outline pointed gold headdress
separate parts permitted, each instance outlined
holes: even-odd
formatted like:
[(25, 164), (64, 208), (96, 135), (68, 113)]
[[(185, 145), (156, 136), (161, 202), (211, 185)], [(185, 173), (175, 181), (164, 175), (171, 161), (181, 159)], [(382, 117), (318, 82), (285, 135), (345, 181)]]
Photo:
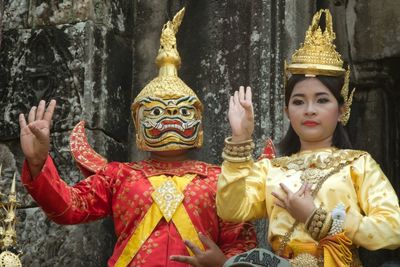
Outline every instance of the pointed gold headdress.
[(163, 27), (160, 39), (160, 48), (155, 62), (159, 69), (158, 77), (155, 78), (145, 86), (134, 100), (131, 106), (131, 111), (136, 130), (136, 140), (139, 148), (148, 151), (162, 151), (184, 149), (195, 147), (201, 147), (203, 138), (203, 133), (201, 125), (201, 114), (203, 110), (203, 106), (195, 92), (178, 77), (178, 70), (181, 64), (181, 59), (177, 50), (176, 37), (175, 37), (184, 16), (185, 8), (182, 8), (174, 17), (172, 21), (168, 21)]
[[(342, 115), (341, 122), (346, 125), (350, 116), (350, 108), (352, 101), (354, 90), (349, 94), (348, 89), (349, 85), (350, 67), (346, 71), (343, 67), (343, 61), (340, 54), (336, 51), (336, 47), (333, 42), (335, 40), (336, 36), (333, 30), (332, 17), (328, 9), (319, 10), (313, 17), (312, 22), (306, 33), (305, 40), (301, 46), (292, 56), (291, 63), (286, 66), (285, 63), (285, 72), (288, 72), (292, 74), (303, 74), (307, 77), (314, 77), (318, 75), (331, 76), (341, 76), (345, 75), (345, 79), (343, 87), (341, 91), (341, 95), (344, 99), (344, 114)], [(322, 31), (319, 25), (321, 17), (324, 12), (325, 14), (325, 31)]]
[(193, 90), (189, 87), (178, 77), (177, 72), (181, 64), (181, 59), (177, 50), (176, 37), (175, 37), (184, 16), (185, 8), (182, 8), (174, 17), (172, 21), (168, 21), (163, 27), (160, 39), (160, 47), (156, 59), (156, 63), (159, 68), (159, 75), (144, 87), (135, 99), (132, 105), (132, 111), (135, 109), (141, 100), (147, 97), (176, 98), (184, 96), (192, 96), (197, 97)]

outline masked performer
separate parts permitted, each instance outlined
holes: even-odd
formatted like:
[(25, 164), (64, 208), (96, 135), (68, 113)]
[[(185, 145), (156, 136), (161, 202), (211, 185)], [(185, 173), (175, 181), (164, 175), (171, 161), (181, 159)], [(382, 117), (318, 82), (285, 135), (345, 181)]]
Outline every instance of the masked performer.
[[(23, 115), (20, 115), (21, 137), (21, 145), (26, 158), (22, 173), (22, 180), (28, 191), (42, 208), (49, 218), (60, 224), (74, 224), (85, 223), (112, 215), (114, 222), (117, 239), (113, 254), (108, 262), (108, 266), (187, 266), (187, 264), (170, 260), (170, 255), (183, 255), (200, 266), (222, 266), (225, 257), (256, 247), (254, 228), (249, 223), (237, 224), (223, 222), (216, 214), (215, 200), (217, 177), (220, 172), (220, 167), (193, 160), (186, 160), (188, 150), (202, 146), (203, 133), (201, 121), (203, 106), (196, 95), (176, 74), (181, 62), (177, 49), (175, 36), (184, 14), (184, 8), (170, 21), (165, 24), (162, 31), (160, 48), (156, 61), (159, 68), (159, 76), (150, 82), (138, 95), (131, 106), (133, 120), (136, 127), (136, 139), (139, 149), (151, 152), (151, 159), (132, 163), (108, 162), (90, 148), (86, 141), (83, 124), (76, 126), (71, 136), (71, 149), (75, 159), (88, 178), (71, 187), (61, 180), (52, 159), (48, 154), (49, 146), (50, 122), (55, 106), (55, 100), (51, 101), (45, 113), (45, 102), (41, 101), (38, 108), (33, 107), (28, 116), (28, 126)], [(192, 252), (189, 248), (200, 247)]]
[[(301, 48), (293, 54), (291, 63), (286, 69), (292, 74), (286, 84), (285, 93), (286, 113), (290, 121), (290, 127), (280, 146), (282, 157), (254, 162), (250, 156), (254, 145), (251, 139), (254, 127), (253, 107), (251, 101), (251, 89), (242, 87), (230, 98), (229, 119), (233, 136), (226, 139), (223, 154), (224, 160), (220, 177), (218, 182), (217, 205), (218, 214), (225, 220), (236, 221), (251, 220), (267, 216), (269, 220), (268, 238), (274, 253), (291, 260), (292, 266), (361, 266), (355, 248), (361, 246), (371, 250), (385, 248), (394, 249), (400, 246), (400, 212), (398, 199), (394, 190), (379, 166), (367, 152), (352, 150), (344, 125), (348, 122), (353, 94), (348, 92), (349, 74), (343, 67), (343, 62), (333, 43), (335, 35), (332, 29), (332, 18), (328, 10), (321, 10), (314, 15), (312, 23), (306, 34), (305, 41)], [(323, 32), (319, 26), (322, 13), (325, 13), (326, 28)]]

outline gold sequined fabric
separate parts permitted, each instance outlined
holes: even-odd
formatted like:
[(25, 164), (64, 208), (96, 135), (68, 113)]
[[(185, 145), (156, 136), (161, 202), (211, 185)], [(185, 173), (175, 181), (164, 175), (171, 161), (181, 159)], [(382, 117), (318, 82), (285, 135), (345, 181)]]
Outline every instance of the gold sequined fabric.
[(184, 195), (179, 190), (176, 186), (173, 181), (169, 180), (165, 182), (152, 193), (152, 197), (155, 202), (158, 206), (167, 222), (169, 222), (174, 214), (177, 208), (184, 198)]
[[(397, 196), (390, 182), (382, 171), (379, 166), (367, 152), (329, 148), (311, 151), (305, 151), (289, 157), (278, 158), (271, 160), (265, 159), (255, 162), (251, 160), (241, 163), (223, 162), (221, 174), (218, 181), (217, 208), (219, 216), (225, 220), (232, 221), (240, 221), (251, 220), (265, 217), (269, 218), (268, 238), (281, 237), (287, 233), (296, 221), (286, 210), (275, 205), (275, 198), (271, 193), (284, 194), (279, 184), (283, 184), (294, 193), (299, 190), (305, 178), (303, 174), (307, 168), (313, 168), (324, 171), (339, 164), (344, 166), (325, 180), (314, 199), (316, 207), (322, 207), (328, 211), (332, 211), (338, 203), (343, 203), (346, 213), (346, 219), (343, 226), (345, 233), (355, 246), (361, 246), (370, 250), (385, 248), (396, 248), (400, 246), (400, 210)], [(295, 228), (290, 240), (296, 240), (306, 243), (317, 243), (306, 230), (304, 224), (300, 223)]]

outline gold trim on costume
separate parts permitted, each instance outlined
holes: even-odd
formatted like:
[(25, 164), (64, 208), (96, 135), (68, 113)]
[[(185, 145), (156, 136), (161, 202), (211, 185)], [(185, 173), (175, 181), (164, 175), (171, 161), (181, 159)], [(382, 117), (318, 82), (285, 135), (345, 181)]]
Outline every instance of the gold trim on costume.
[(129, 265), (129, 264), (136, 255), (140, 248), (145, 242), (151, 234), (155, 228), (162, 217), (162, 214), (155, 203), (149, 209), (141, 222), (137, 227), (127, 243), (124, 249), (114, 265), (116, 267), (125, 267)]
[(289, 156), (282, 157), (276, 158), (271, 160), (271, 164), (275, 167), (280, 167), (286, 169), (292, 169), (298, 171), (304, 171), (310, 168), (315, 168), (321, 170), (336, 167), (343, 163), (349, 163), (353, 161), (361, 156), (366, 154), (366, 151), (338, 149), (333, 147), (329, 149), (323, 149), (331, 153), (322, 153), (324, 154), (309, 152), (302, 152)]
[[(164, 217), (167, 221), (172, 220), (183, 240), (189, 240), (204, 251), (204, 247), (198, 236), (197, 231), (190, 218), (182, 202), (183, 200), (183, 192), (188, 184), (197, 176), (193, 174), (186, 174), (181, 177), (179, 176), (168, 177), (164, 175), (154, 176), (148, 178), (150, 182), (155, 190), (152, 195), (153, 199), (159, 199), (155, 200), (140, 223), (135, 230), (126, 245), (115, 265), (117, 267), (127, 266), (136, 255), (140, 248), (150, 236), (161, 219)], [(189, 255), (194, 256), (190, 249), (187, 248)], [(165, 190), (172, 190), (168, 192)]]
[(167, 222), (169, 222), (184, 198), (184, 195), (177, 188), (174, 182), (167, 180), (155, 189), (155, 191), (151, 194), (152, 198), (162, 213)]

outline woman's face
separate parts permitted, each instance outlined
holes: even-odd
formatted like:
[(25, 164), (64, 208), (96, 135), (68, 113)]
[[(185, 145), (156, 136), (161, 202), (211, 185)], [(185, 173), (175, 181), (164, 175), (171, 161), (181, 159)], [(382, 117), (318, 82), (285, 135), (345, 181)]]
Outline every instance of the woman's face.
[(295, 132), (299, 135), (302, 150), (310, 148), (322, 148), (327, 146), (331, 146), (333, 134), (342, 113), (337, 100), (328, 88), (316, 78), (309, 78), (299, 82), (295, 85), (292, 93), (290, 97), (288, 106), (286, 110), (287, 115)]

